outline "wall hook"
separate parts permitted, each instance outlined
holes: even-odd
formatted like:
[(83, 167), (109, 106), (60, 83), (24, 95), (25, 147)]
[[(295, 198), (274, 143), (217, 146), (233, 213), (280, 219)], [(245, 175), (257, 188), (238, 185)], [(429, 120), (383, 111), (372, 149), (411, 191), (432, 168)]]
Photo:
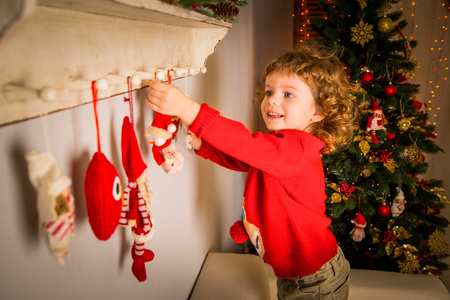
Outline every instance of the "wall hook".
[(56, 98), (57, 93), (56, 90), (50, 87), (45, 87), (41, 89), (34, 89), (14, 84), (5, 84), (3, 87), (3, 93), (7, 101), (21, 101), (33, 99), (40, 99), (46, 102), (53, 102)]

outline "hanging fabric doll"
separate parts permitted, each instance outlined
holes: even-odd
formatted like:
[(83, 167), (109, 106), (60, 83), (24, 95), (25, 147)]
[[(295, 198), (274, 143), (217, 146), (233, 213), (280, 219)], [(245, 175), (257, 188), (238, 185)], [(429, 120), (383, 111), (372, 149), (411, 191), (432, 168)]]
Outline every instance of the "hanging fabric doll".
[(182, 168), (184, 164), (184, 158), (178, 148), (171, 142), (176, 133), (179, 120), (174, 120), (171, 116), (155, 113), (155, 116), (151, 126), (148, 127), (145, 135), (154, 138), (154, 143), (152, 150), (153, 156), (157, 164), (161, 166), (166, 173), (172, 175), (177, 174)]
[(365, 233), (364, 229), (366, 226), (367, 225), (364, 217), (360, 212), (355, 218), (351, 220), (351, 223), (355, 224), (355, 226), (350, 233), (350, 234), (352, 238), (355, 242), (361, 242), (365, 237)]
[(397, 190), (397, 194), (392, 204), (391, 208), (391, 212), (393, 217), (397, 217), (401, 214), (402, 214), (405, 208), (405, 204), (408, 202), (405, 199), (404, 194), (400, 187), (397, 187), (396, 190)]
[(121, 226), (130, 226), (134, 240), (134, 244), (132, 248), (132, 259), (133, 257), (132, 271), (135, 277), (141, 282), (146, 280), (146, 274), (145, 263), (153, 260), (154, 254), (151, 250), (145, 249), (145, 242), (153, 237), (154, 233), (153, 222), (150, 216), (150, 197), (152, 193), (148, 188), (147, 167), (142, 158), (133, 126), (128, 117), (125, 117), (123, 122), (121, 148), (122, 146), (122, 161), (124, 169), (128, 177), (128, 185), (124, 191), (124, 203), (121, 214), (120, 223)]
[(94, 155), (87, 169), (84, 186), (85, 190), (85, 196), (89, 222), (96, 237), (100, 240), (108, 240), (118, 226), (121, 211), (122, 201), (122, 189), (119, 177), (114, 166), (101, 151), (99, 128), (98, 124), (97, 103), (97, 90), (95, 86), (95, 82), (92, 82), (93, 104), (97, 130), (97, 140), (98, 150)]
[(74, 232), (74, 198), (70, 191), (70, 187), (72, 183), (71, 179), (61, 173), (56, 160), (52, 154), (48, 151), (40, 152), (33, 151), (26, 153), (26, 159), (28, 163), (29, 177), (33, 185), (37, 189), (38, 195), (37, 204), (41, 233), (57, 263), (62, 266), (66, 263), (65, 258), (68, 252)]
[[(153, 156), (156, 162), (166, 173), (171, 175), (176, 174), (181, 170), (184, 164), (184, 158), (178, 148), (172, 143), (172, 139), (175, 137), (180, 120), (176, 117), (155, 113), (155, 116), (153, 120), (152, 125), (147, 128), (145, 135), (153, 139), (153, 144), (152, 150)], [(170, 70), (167, 72), (168, 84), (171, 84), (171, 79)]]
[[(373, 116), (372, 116), (368, 119), (367, 126), (367, 131), (371, 133), (372, 138), (372, 142), (376, 144), (380, 142), (376, 136), (376, 131), (378, 130), (382, 130), (386, 132), (386, 128), (384, 126), (386, 120), (383, 115), (382, 110), (378, 105), (376, 101), (377, 100), (372, 100), (372, 106)], [(387, 131), (387, 137), (388, 139), (392, 139), (396, 136), (395, 135), (394, 133), (388, 133)]]

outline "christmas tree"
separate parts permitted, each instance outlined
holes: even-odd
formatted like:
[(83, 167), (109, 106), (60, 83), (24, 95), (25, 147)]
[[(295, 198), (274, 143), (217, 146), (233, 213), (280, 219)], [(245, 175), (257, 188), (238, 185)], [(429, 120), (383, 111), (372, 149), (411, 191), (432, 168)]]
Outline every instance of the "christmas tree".
[(449, 267), (443, 260), (448, 254), (448, 246), (442, 239), (448, 222), (439, 212), (447, 202), (440, 180), (423, 178), (428, 166), (423, 153), (434, 154), (442, 150), (434, 143), (435, 127), (429, 124), (426, 107), (417, 96), (420, 87), (413, 83), (413, 76), (417, 72), (419, 62), (413, 58), (413, 50), (417, 42), (404, 37), (402, 31), (407, 25), (400, 11), (390, 11), (393, 0), (336, 0), (332, 2), (319, 1), (319, 8), (327, 13), (327, 18), (311, 18), (312, 29), (323, 38), (321, 42), (333, 47), (345, 65), (352, 85), (352, 95), (359, 108), (353, 142), (346, 151), (322, 156), (326, 176), (327, 214), (332, 220), (332, 230), (352, 267), (396, 271), (407, 273), (439, 274)]

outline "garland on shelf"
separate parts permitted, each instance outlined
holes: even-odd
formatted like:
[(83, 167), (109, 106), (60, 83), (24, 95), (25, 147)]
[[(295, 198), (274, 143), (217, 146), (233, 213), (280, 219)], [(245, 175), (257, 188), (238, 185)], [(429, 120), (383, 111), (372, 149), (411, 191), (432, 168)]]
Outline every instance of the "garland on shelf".
[(237, 17), (240, 11), (239, 7), (243, 7), (249, 4), (250, 0), (161, 0), (167, 3), (179, 6), (199, 12), (210, 17), (220, 18), (221, 19), (229, 22), (233, 22), (237, 21)]

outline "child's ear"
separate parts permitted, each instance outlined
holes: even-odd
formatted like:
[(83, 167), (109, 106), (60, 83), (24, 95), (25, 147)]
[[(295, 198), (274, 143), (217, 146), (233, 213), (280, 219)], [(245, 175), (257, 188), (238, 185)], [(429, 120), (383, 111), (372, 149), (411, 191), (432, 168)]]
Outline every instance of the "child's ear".
[(316, 113), (311, 117), (311, 123), (317, 122), (322, 120), (323, 118), (324, 120), (324, 116)]

